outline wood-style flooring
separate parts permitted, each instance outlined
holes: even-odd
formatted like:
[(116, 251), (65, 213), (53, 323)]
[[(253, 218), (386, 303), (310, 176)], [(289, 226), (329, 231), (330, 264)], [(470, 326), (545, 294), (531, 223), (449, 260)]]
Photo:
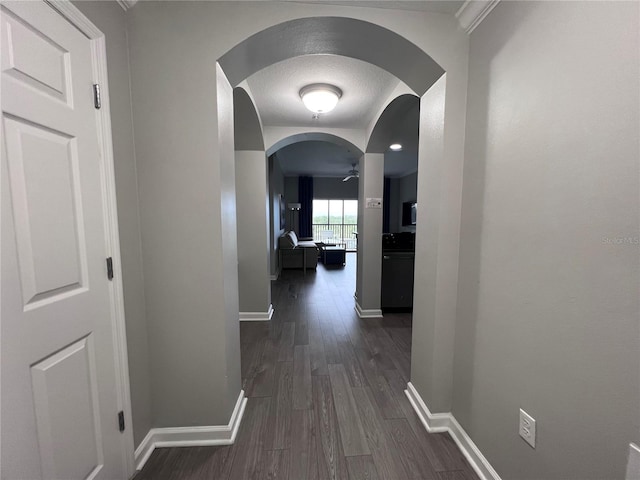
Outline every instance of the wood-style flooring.
[(242, 378), (248, 403), (235, 445), (220, 447), (157, 448), (135, 480), (196, 480), (205, 479), (238, 480), (250, 479), (317, 480), (477, 480), (476, 476), (448, 434), (428, 434), (404, 394), (410, 371), (411, 314), (387, 314), (383, 319), (360, 320), (354, 312), (355, 254), (348, 254), (345, 268), (326, 268), (319, 263), (317, 271), (303, 276), (301, 271), (285, 270), (278, 281), (272, 282), (272, 296), (275, 313), (271, 322), (241, 322)]

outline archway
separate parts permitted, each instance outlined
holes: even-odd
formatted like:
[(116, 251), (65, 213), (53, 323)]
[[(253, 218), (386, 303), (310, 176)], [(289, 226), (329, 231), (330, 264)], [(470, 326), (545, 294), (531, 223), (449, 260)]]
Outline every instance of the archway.
[[(327, 54), (348, 56), (379, 66), (403, 81), (417, 94), (423, 96), (423, 110), (430, 113), (419, 118), (421, 127), (431, 128), (432, 142), (421, 146), (419, 158), (426, 162), (428, 156), (434, 168), (423, 168), (425, 172), (432, 174), (432, 179), (423, 175), (419, 185), (431, 189), (432, 205), (439, 205), (441, 188), (433, 188), (432, 182), (438, 182), (442, 171), (444, 132), (444, 111), (446, 76), (444, 70), (427, 54), (415, 45), (393, 32), (375, 24), (350, 18), (320, 17), (291, 20), (268, 28), (252, 35), (219, 58), (218, 67), (225, 77), (218, 75), (220, 90), (242, 81), (259, 70), (277, 62), (300, 55)], [(443, 283), (438, 279), (438, 263), (448, 256), (457, 258), (457, 253), (450, 250), (441, 255), (437, 247), (442, 238), (425, 236), (424, 251), (416, 253), (416, 270), (420, 271), (429, 291), (425, 297), (432, 301), (419, 304), (416, 316), (420, 316), (421, 337), (433, 337), (440, 323), (454, 322), (455, 316), (438, 316), (441, 301), (455, 304), (455, 300), (445, 295), (442, 290)], [(369, 274), (359, 270), (356, 294), (356, 310), (361, 318), (380, 317), (381, 247), (378, 236), (368, 235), (359, 242), (358, 251), (361, 258), (367, 257), (375, 267)], [(417, 382), (429, 398), (431, 391), (439, 391), (445, 399), (451, 394), (434, 383), (448, 376), (450, 371), (435, 380), (431, 370), (450, 369), (453, 346), (452, 328), (447, 327), (450, 334), (444, 342), (452, 347), (446, 350), (424, 349), (414, 355), (414, 364), (418, 357), (422, 365)], [(360, 183), (364, 198), (382, 198), (384, 156), (372, 132), (371, 138), (364, 138), (367, 148), (362, 169), (370, 173), (362, 175)], [(362, 200), (358, 218), (365, 224), (374, 225), (381, 224), (382, 212), (369, 211)], [(429, 230), (437, 233), (443, 210), (430, 218), (423, 213), (422, 225), (430, 223)], [(434, 249), (440, 257), (434, 264), (431, 256)], [(454, 277), (446, 279), (452, 289)], [(366, 178), (372, 179), (370, 187), (366, 187)], [(390, 108), (401, 105), (401, 101)]]
[[(226, 425), (242, 388), (239, 351), (236, 222), (233, 122), (233, 89), (248, 73), (287, 56), (317, 53), (339, 54), (370, 61), (393, 73), (421, 95), (446, 71), (446, 90), (447, 128), (431, 158), (434, 192), (447, 192), (430, 207), (428, 221), (437, 240), (425, 269), (424, 295), (430, 306), (424, 320), (436, 334), (424, 348), (421, 362), (434, 372), (449, 361), (430, 346), (437, 343), (439, 351), (449, 352), (448, 339), (441, 341), (440, 332), (453, 326), (457, 262), (457, 232), (463, 147), (467, 57), (467, 39), (453, 19), (443, 22), (443, 15), (422, 15), (374, 9), (280, 2), (259, 2), (249, 8), (241, 2), (165, 2), (160, 4), (143, 2), (131, 12), (131, 60), (135, 107), (136, 150), (140, 187), (140, 206), (145, 242), (145, 290), (150, 331), (149, 343), (152, 389), (154, 426)], [(428, 392), (439, 390), (430, 378), (420, 377), (414, 383), (434, 411), (448, 411), (448, 399), (433, 403)], [(271, 33), (278, 41), (247, 41), (263, 30)], [(431, 377), (447, 379), (447, 371)], [(368, 58), (384, 51), (383, 59)], [(287, 52), (266, 52), (283, 47)], [(177, 395), (188, 390), (194, 395)], [(433, 66), (426, 75), (425, 65)], [(383, 40), (374, 40), (379, 32)]]

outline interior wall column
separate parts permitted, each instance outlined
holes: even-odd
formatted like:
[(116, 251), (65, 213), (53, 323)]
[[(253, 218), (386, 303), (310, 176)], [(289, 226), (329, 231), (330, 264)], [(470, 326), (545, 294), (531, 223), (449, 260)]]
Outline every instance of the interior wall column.
[[(367, 153), (361, 158), (359, 166), (358, 219), (357, 277), (356, 286), (356, 309), (361, 317), (378, 317), (382, 314), (380, 308), (382, 255), (382, 246), (381, 242), (383, 213), (382, 203), (384, 183), (384, 154), (372, 153)], [(380, 199), (380, 205), (372, 206), (366, 204), (367, 199)]]
[[(447, 133), (444, 127), (445, 117), (445, 99), (448, 86), (445, 74), (421, 97), (417, 210), (413, 319), (413, 336), (411, 382), (433, 412), (449, 412), (451, 408), (457, 289), (457, 275), (460, 219), (462, 151), (447, 149)], [(450, 101), (447, 96), (446, 108)]]
[(236, 207), (238, 242), (238, 279), (240, 320), (268, 320), (272, 316), (270, 275), (269, 266), (269, 200), (267, 159), (264, 151), (236, 150), (235, 155), (236, 189)]

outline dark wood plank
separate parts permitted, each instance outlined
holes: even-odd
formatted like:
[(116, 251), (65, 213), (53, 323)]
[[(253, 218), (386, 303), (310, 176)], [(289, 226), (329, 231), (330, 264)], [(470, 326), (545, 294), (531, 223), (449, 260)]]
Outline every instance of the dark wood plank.
[(313, 375), (328, 375), (327, 363), (324, 348), (324, 343), (321, 329), (318, 323), (316, 322), (309, 325), (309, 345), (310, 351), (311, 373)]
[(284, 322), (282, 328), (282, 332), (279, 344), (279, 349), (278, 362), (288, 362), (293, 361), (294, 336), (295, 334), (295, 322)]
[(325, 356), (327, 364), (335, 364), (340, 363), (341, 360), (339, 351), (333, 328), (330, 322), (326, 320), (321, 326), (324, 346)]
[[(401, 410), (396, 399), (394, 397), (384, 375), (384, 371), (390, 373), (395, 370), (384, 370), (382, 366), (378, 364), (376, 357), (364, 348), (355, 348), (354, 350), (362, 372), (374, 396), (376, 403), (383, 413), (384, 418), (401, 418), (405, 416)], [(395, 371), (394, 375), (399, 378), (402, 376)]]
[(275, 365), (278, 353), (277, 342), (271, 338), (265, 338), (262, 352), (261, 361), (257, 371), (248, 384), (248, 389), (245, 393), (247, 397), (269, 397), (273, 394), (273, 390), (275, 385)]
[(232, 480), (243, 480), (249, 478), (259, 478), (264, 438), (271, 400), (270, 398), (249, 398), (247, 404), (235, 445), (234, 444), (235, 455), (229, 479)]
[(379, 328), (376, 333), (376, 336), (379, 344), (384, 350), (387, 355), (391, 360), (396, 369), (400, 372), (405, 380), (409, 382), (410, 378), (411, 361), (410, 354), (400, 351), (397, 346), (393, 341), (384, 328)]
[(288, 450), (265, 451), (262, 459), (260, 475), (258, 478), (262, 480), (289, 480), (290, 456), (290, 451)]
[(276, 388), (271, 402), (265, 441), (265, 448), (269, 450), (288, 449), (291, 444), (291, 428), (290, 423), (291, 419), (293, 366), (293, 362), (279, 362), (276, 367)]
[(364, 430), (378, 474), (383, 479), (404, 480), (408, 478), (404, 469), (398, 457), (398, 452), (391, 438), (387, 436), (380, 413), (375, 406), (375, 401), (373, 395), (368, 387), (352, 389)]
[(443, 433), (433, 434), (428, 432), (415, 412), (404, 391), (406, 388), (406, 384), (402, 378), (398, 377), (396, 369), (392, 371), (386, 371), (385, 375), (389, 382), (394, 395), (405, 415), (405, 418), (410, 426), (420, 447), (435, 471), (445, 471), (466, 470), (471, 469), (466, 460), (451, 438), (447, 433)]
[(295, 345), (294, 350), (293, 375), (293, 409), (310, 409), (312, 406), (312, 394), (311, 373), (309, 347), (308, 345)]
[(350, 341), (346, 340), (338, 341), (338, 347), (342, 363), (344, 366), (349, 379), (350, 385), (353, 387), (359, 387), (366, 386), (367, 384), (365, 376), (360, 366), (352, 345)]
[(317, 430), (318, 470), (319, 478), (323, 480), (328, 479), (335, 480), (348, 478), (345, 459), (340, 439), (338, 423), (333, 401), (333, 396), (329, 378), (325, 376), (317, 376), (312, 378), (315, 417)]
[(313, 410), (293, 410), (291, 414), (291, 433), (293, 440), (291, 447), (291, 453), (290, 478), (293, 480), (318, 480), (318, 460), (317, 431), (314, 412)]
[[(253, 379), (260, 369), (262, 356), (266, 339), (262, 338), (243, 345), (241, 359), (241, 373), (243, 378)], [(244, 324), (251, 322), (242, 322)]]
[(339, 364), (329, 364), (329, 369), (330, 379), (340, 432), (344, 454), (348, 456), (368, 455), (371, 453), (369, 449), (363, 427), (359, 417), (347, 375), (343, 365)]
[(465, 470), (455, 470), (457, 471), (438, 472), (437, 480), (479, 480), (479, 478), (474, 472), (470, 472)]
[(386, 426), (400, 454), (400, 458), (409, 478), (425, 480), (436, 480), (436, 473), (431, 465), (425, 457), (406, 419), (385, 420)]
[(349, 475), (349, 480), (380, 480), (372, 457), (370, 456), (363, 456), (347, 457), (346, 461)]
[(303, 315), (296, 320), (295, 325), (295, 345), (309, 345), (309, 337), (308, 324), (307, 320)]
[(377, 375), (374, 377), (369, 379), (369, 384), (377, 404), (385, 419), (391, 419), (404, 418), (405, 416), (384, 375)]

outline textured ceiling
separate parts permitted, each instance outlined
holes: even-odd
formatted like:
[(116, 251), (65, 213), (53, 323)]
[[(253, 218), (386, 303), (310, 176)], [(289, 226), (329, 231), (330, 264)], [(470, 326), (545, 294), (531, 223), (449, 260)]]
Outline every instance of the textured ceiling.
[(322, 177), (329, 177), (344, 176), (351, 169), (351, 165), (358, 162), (360, 153), (351, 152), (345, 147), (322, 141), (304, 141), (287, 146), (276, 152), (276, 157), (285, 176), (293, 176), (306, 175)]
[[(322, 141), (306, 141), (293, 144), (276, 151), (276, 157), (285, 176), (296, 176), (305, 175), (319, 177), (345, 177), (354, 164), (359, 162), (359, 153), (355, 154), (344, 147)], [(400, 152), (385, 152), (384, 172), (385, 176), (394, 177), (401, 177), (417, 171), (417, 149), (407, 148)]]
[[(258, 72), (247, 79), (251, 91), (264, 126), (320, 126), (330, 128), (357, 128), (364, 129), (382, 107), (384, 102), (398, 84), (399, 80), (387, 72), (373, 65), (352, 58), (330, 55), (310, 55), (297, 57), (280, 62)], [(313, 83), (327, 83), (337, 86), (344, 92), (335, 110), (314, 120), (311, 113), (304, 106), (299, 96), (300, 88)]]
[(443, 1), (429, 0), (401, 0), (397, 1), (375, 0), (287, 0), (296, 3), (309, 3), (351, 6), (356, 6), (374, 8), (379, 8), (400, 10), (419, 11), (450, 14), (455, 14), (460, 8), (464, 4), (464, 0), (447, 0)]
[[(432, 12), (436, 13), (455, 14), (464, 3), (464, 0), (401, 0), (397, 1), (377, 0), (284, 0), (293, 3), (310, 3), (334, 5), (353, 6), (402, 10)], [(125, 10), (134, 6), (138, 0), (118, 0)], [(231, 0), (239, 2), (244, 0)]]

